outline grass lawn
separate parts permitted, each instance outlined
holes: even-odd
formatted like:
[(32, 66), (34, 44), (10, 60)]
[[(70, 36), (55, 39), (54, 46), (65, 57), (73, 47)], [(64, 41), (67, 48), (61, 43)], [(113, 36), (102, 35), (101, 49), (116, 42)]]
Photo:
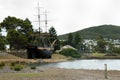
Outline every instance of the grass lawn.
[(37, 72), (33, 72), (31, 73), (4, 73), (0, 74), (0, 80), (19, 80), (23, 78), (26, 79), (24, 78), (29, 78), (27, 80), (31, 79), (30, 80), (32, 79), (30, 78), (34, 78), (47, 77), (52, 77), (56, 76), (56, 73), (46, 72), (41, 72), (37, 73), (39, 72), (35, 73)]

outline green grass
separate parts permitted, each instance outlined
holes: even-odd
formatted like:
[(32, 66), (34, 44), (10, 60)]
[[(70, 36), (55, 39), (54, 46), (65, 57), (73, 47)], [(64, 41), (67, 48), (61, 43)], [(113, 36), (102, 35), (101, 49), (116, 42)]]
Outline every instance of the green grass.
[(20, 79), (17, 78), (21, 78), (21, 79), (26, 77), (30, 78), (39, 77), (44, 77), (49, 76), (49, 74), (37, 73), (2, 73), (4, 74), (0, 75), (0, 80), (14, 80), (12, 79), (17, 80), (17, 79), (20, 80)]
[(63, 55), (59, 54), (52, 54), (52, 59), (71, 59), (71, 57), (67, 57)]
[(120, 55), (114, 56), (105, 56), (105, 54), (103, 53), (94, 53), (87, 55), (81, 57), (84, 59), (120, 59)]
[[(42, 78), (49, 77), (59, 76), (55, 73), (49, 73), (51, 72), (45, 73), (47, 72), (43, 73), (44, 72), (40, 73), (2, 73), (0, 76), (0, 80), (24, 80), (22, 79), (27, 80), (31, 79), (30, 80), (34, 79), (35, 80), (34, 78), (44, 77)], [(24, 79), (27, 78), (29, 79)]]
[(19, 80), (27, 77), (27, 78), (31, 79), (30, 78), (43, 77), (50, 77), (54, 76), (53, 77), (58, 75), (56, 73), (46, 72), (41, 72), (39, 73), (33, 72), (31, 73), (2, 73), (0, 76), (0, 80)]
[(19, 77), (40, 77), (51, 76), (55, 76), (57, 74), (53, 73), (52, 74), (48, 72), (49, 73), (45, 73), (43, 72), (41, 73), (20, 73), (14, 74), (14, 76)]
[(104, 57), (105, 54), (101, 53), (92, 53), (91, 56), (96, 57)]
[(14, 76), (19, 77), (34, 77), (43, 76), (43, 74), (35, 73), (17, 73), (19, 74), (14, 74)]

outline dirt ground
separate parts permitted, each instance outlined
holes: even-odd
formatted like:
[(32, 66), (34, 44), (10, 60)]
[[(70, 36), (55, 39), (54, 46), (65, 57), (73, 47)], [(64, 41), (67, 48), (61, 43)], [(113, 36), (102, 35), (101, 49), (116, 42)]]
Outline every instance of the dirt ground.
[[(16, 71), (12, 70), (8, 67), (4, 67), (6, 68), (0, 69), (0, 80), (120, 80), (120, 71), (108, 71), (108, 79), (105, 79), (104, 76), (104, 71), (100, 70), (90, 70), (74, 69), (68, 69), (52, 68), (47, 68), (49, 69), (42, 68), (38, 68), (34, 70), (34, 69), (27, 68), (23, 69), (20, 71)], [(20, 57), (20, 59), (15, 57), (16, 58), (12, 58), (15, 56), (11, 57), (10, 55), (9, 59), (7, 55), (7, 57), (3, 55), (4, 56), (0, 56), (0, 62), (17, 62), (15, 61), (19, 62), (23, 62), (27, 63), (31, 62), (33, 63), (38, 61), (39, 62), (38, 60), (21, 59)], [(40, 60), (40, 62), (56, 62), (67, 61), (67, 59), (63, 57), (61, 59), (61, 55), (59, 59), (58, 58), (56, 59), (52, 58), (54, 59), (50, 59)]]
[(47, 63), (58, 62), (69, 61), (67, 60), (71, 58), (69, 58), (59, 54), (54, 54), (52, 55), (52, 59), (26, 59), (15, 56), (7, 53), (2, 54), (1, 52), (0, 54), (0, 64), (1, 62), (8, 63), (14, 62), (27, 63), (34, 63), (43, 62)]
[(1, 70), (0, 71), (0, 80), (120, 80), (120, 71), (108, 71), (108, 79), (105, 79), (104, 76), (104, 71), (100, 70), (90, 70), (74, 69), (67, 69), (53, 68), (45, 69), (41, 68), (43, 69), (39, 69), (31, 70), (30, 68), (24, 69), (21, 71), (17, 71), (17, 72), (9, 70), (10, 69), (6, 68)]

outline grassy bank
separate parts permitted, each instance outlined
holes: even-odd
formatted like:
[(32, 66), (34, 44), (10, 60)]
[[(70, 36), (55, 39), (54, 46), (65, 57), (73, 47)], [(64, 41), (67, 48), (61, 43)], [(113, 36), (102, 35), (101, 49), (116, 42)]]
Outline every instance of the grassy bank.
[(71, 59), (71, 57), (67, 57), (60, 54), (53, 54), (51, 59), (40, 59), (42, 60), (34, 59), (26, 59), (15, 56), (11, 54), (2, 54), (4, 55), (0, 55), (0, 62), (9, 63), (15, 62), (22, 63), (31, 63), (44, 62), (61, 62), (66, 61)]
[(82, 59), (120, 59), (120, 54), (112, 55), (108, 55), (101, 53), (93, 53), (91, 54), (86, 54), (82, 56)]
[(53, 54), (51, 59), (42, 59), (43, 62), (47, 63), (50, 62), (48, 63), (59, 62), (63, 62), (73, 59), (71, 57), (67, 57), (60, 54)]

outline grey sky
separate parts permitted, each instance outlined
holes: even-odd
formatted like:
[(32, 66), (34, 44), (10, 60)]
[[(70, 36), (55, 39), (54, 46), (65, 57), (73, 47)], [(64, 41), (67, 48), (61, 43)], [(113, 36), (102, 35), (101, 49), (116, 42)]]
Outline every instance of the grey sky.
[(49, 26), (54, 26), (57, 31), (58, 35), (76, 31), (85, 28), (89, 27), (94, 26), (105, 24), (107, 24), (120, 25), (120, 0), (0, 0), (0, 21), (1, 23), (3, 19), (8, 16), (13, 16), (24, 19), (27, 18), (29, 18), (32, 22), (32, 25), (33, 23), (35, 29), (39, 28), (38, 27), (37, 23), (33, 22), (37, 20), (37, 17), (33, 16), (37, 14), (37, 9), (36, 9), (38, 1), (40, 5), (40, 7), (44, 7), (48, 12), (48, 19), (50, 20), (48, 23)]

